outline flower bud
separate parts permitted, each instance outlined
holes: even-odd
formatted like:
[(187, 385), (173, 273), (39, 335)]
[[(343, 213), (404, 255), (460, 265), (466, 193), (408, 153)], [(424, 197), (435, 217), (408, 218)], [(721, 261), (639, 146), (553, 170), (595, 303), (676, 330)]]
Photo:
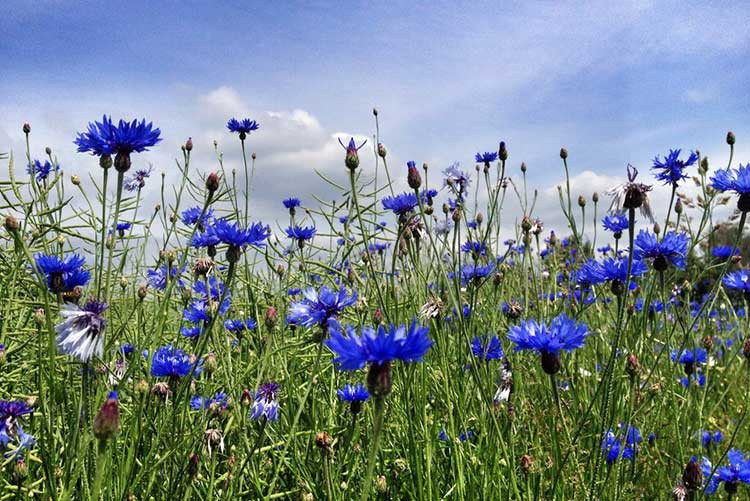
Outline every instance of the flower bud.
[(452, 215), (452, 219), (454, 223), (458, 224), (461, 220), (461, 209), (457, 208), (453, 210)]
[(20, 482), (27, 478), (28, 474), (28, 466), (23, 457), (19, 456), (14, 466), (13, 471), (14, 477)]
[(272, 329), (277, 325), (278, 319), (278, 310), (273, 306), (269, 306), (266, 310), (264, 314), (264, 322), (267, 328)]
[(582, 208), (584, 208), (586, 204), (586, 199), (581, 195), (579, 195), (578, 200), (578, 205)]
[(20, 226), (18, 222), (13, 215), (6, 216), (4, 225), (6, 230), (10, 233), (13, 234), (19, 230)]
[(111, 439), (119, 433), (120, 429), (120, 420), (117, 393), (113, 391), (109, 395), (107, 400), (102, 407), (96, 417), (93, 426), (93, 431), (95, 436), (98, 440), (105, 441)]
[(147, 294), (147, 287), (145, 284), (141, 284), (138, 289), (137, 294), (139, 299), (141, 300), (145, 299), (145, 298)]
[(374, 116), (376, 117), (378, 116), (378, 112), (377, 108), (373, 108), (373, 110), (372, 111)]
[(680, 215), (683, 211), (683, 205), (680, 198), (677, 198), (674, 209), (676, 214)]
[(193, 148), (193, 142), (191, 137), (189, 137), (185, 144), (185, 149), (187, 152), (191, 152)]
[(561, 159), (565, 160), (568, 156), (568, 152), (566, 148), (565, 149), (564, 147), (560, 149), (560, 153), (559, 154)]
[(653, 228), (654, 233), (657, 235), (661, 232), (661, 228), (659, 224), (660, 223), (654, 223)]
[(520, 460), (520, 462), (521, 468), (524, 473), (528, 473), (530, 470), (533, 464), (533, 460), (531, 456), (527, 454), (523, 454)]
[(196, 453), (192, 453), (189, 458), (187, 469), (188, 474), (193, 480), (197, 475), (199, 471), (199, 457)]
[(525, 163), (523, 162), (522, 161), (520, 168), (520, 169), (522, 173), (526, 173), (527, 171), (527, 167)]
[(594, 204), (598, 203), (599, 199), (599, 195), (598, 192), (594, 192), (592, 196), (592, 200)]
[(687, 463), (682, 476), (683, 485), (689, 490), (694, 492), (700, 489), (702, 485), (702, 473), (699, 465), (693, 458)]
[(506, 147), (506, 145), (504, 141), (499, 142), (498, 157), (501, 161), (506, 161), (508, 157), (508, 151)]
[(377, 492), (381, 494), (385, 494), (387, 491), (387, 481), (385, 476), (383, 475), (378, 475), (378, 476), (375, 482), (375, 487)]
[(750, 337), (748, 337), (743, 344), (743, 347), (742, 351), (743, 355), (748, 362), (750, 362)]
[(210, 195), (212, 194), (219, 189), (219, 176), (215, 171), (209, 174), (206, 180), (206, 187)]
[(409, 161), (407, 164), (408, 169), (407, 180), (408, 184), (412, 189), (417, 190), (421, 185), (421, 176), (418, 170), (414, 161)]
[(330, 456), (332, 452), (331, 446), (332, 444), (332, 439), (328, 433), (324, 431), (318, 432), (315, 436), (315, 443), (322, 455), (326, 456)]
[(30, 132), (31, 130), (30, 125), (27, 121), (27, 123), (24, 123), (22, 129), (24, 133), (24, 134), (28, 135)]
[(49, 146), (45, 148), (45, 152), (48, 156), (52, 154), (52, 150)]
[[(727, 144), (731, 146), (735, 144), (736, 140), (735, 134), (731, 131), (730, 130), (727, 134), (726, 139)], [(23, 127), (25, 127), (29, 124), (25, 124), (25, 126)]]
[(75, 175), (71, 176), (71, 183), (76, 186), (79, 186), (81, 181), (80, 177), (78, 175)]
[(627, 356), (626, 362), (626, 372), (632, 379), (637, 375), (639, 364), (637, 357), (632, 353)]
[(378, 143), (377, 147), (377, 151), (378, 155), (382, 158), (385, 158), (387, 154), (387, 150), (385, 146), (381, 143)]
[(382, 311), (379, 307), (374, 311), (373, 316), (373, 320), (375, 324), (380, 325), (383, 321), (383, 313)]

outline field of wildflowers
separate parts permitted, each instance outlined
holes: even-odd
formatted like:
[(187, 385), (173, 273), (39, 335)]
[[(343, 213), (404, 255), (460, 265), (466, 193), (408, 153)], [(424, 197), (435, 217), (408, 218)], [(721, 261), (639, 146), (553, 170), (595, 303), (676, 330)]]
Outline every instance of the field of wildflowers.
[[(280, 222), (254, 220), (249, 183), (262, 179), (262, 160), (251, 153), (253, 137), (264, 130), (254, 119), (228, 120), (226, 148), (242, 149), (243, 164), (226, 167), (217, 142), (215, 165), (192, 165), (192, 138), (178, 151), (179, 186), (162, 186), (141, 154), (160, 146), (161, 130), (148, 120), (116, 121), (106, 115), (72, 138), (89, 170), (67, 173), (51, 149), (36, 145), (31, 125), (21, 127), (27, 151), (4, 153), (0, 190), (4, 227), (0, 243), (0, 445), (2, 455), (0, 499), (652, 499), (747, 498), (750, 494), (750, 341), (746, 308), (750, 293), (743, 230), (750, 205), (750, 165), (734, 164), (734, 134), (727, 134), (727, 163), (714, 167), (697, 151), (671, 150), (648, 166), (622, 168), (627, 180), (607, 193), (571, 194), (568, 151), (560, 150), (560, 208), (568, 227), (547, 229), (526, 184), (526, 165), (510, 167), (508, 145), (475, 154), (476, 167), (388, 166), (388, 154), (377, 133), (369, 142), (342, 142), (340, 176), (320, 180), (341, 191), (337, 202), (302, 200), (293, 192), (278, 202)], [(653, 184), (672, 189), (668, 207), (648, 203)], [(511, 203), (523, 212), (510, 235), (501, 224)], [(730, 220), (719, 225), (711, 211), (727, 203), (737, 206)], [(145, 190), (162, 191), (158, 207), (142, 205)], [(362, 154), (375, 158), (374, 173), (359, 167)], [(697, 202), (680, 193), (688, 183), (698, 190)], [(393, 179), (406, 179), (410, 191), (396, 192)]]

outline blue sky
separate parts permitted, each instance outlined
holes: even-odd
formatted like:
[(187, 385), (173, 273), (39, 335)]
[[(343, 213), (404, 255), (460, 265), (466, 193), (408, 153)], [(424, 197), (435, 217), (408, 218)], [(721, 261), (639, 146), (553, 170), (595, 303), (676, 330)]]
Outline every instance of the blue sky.
[(610, 186), (629, 162), (646, 170), (652, 157), (674, 147), (702, 150), (718, 163), (726, 163), (725, 133), (731, 129), (738, 135), (738, 160), (750, 161), (743, 139), (750, 137), (750, 30), (750, 11), (739, 2), (574, 2), (349, 2), (249, 3), (231, 2), (107, 2), (9, 1), (1, 8), (0, 151), (21, 151), (20, 123), (31, 121), (37, 148), (51, 145), (70, 172), (95, 168), (91, 158), (75, 154), (71, 138), (89, 121), (107, 113), (117, 117), (146, 117), (162, 128), (165, 141), (143, 159), (171, 177), (173, 160), (186, 136), (193, 136), (201, 172), (214, 168), (211, 142), (217, 138), (231, 168), (239, 162), (236, 140), (222, 128), (229, 116), (252, 116), (263, 124), (250, 146), (259, 153), (257, 182), (268, 187), (253, 198), (260, 215), (275, 213), (279, 198), (291, 194), (326, 193), (324, 184), (314, 180), (290, 193), (289, 176), (313, 176), (312, 169), (345, 175), (336, 135), (373, 135), (372, 106), (380, 110), (382, 140), (388, 146), (394, 170), (411, 159), (442, 169), (456, 159), (470, 169), (474, 152), (494, 149), (501, 138), (509, 144), (511, 167), (527, 162), (531, 182), (546, 194), (560, 181), (559, 147), (569, 148), (575, 188), (585, 192)]

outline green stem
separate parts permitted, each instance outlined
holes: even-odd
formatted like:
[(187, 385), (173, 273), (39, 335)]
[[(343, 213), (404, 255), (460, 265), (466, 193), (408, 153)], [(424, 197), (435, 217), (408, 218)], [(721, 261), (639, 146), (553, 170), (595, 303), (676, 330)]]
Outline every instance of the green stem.
[(376, 459), (379, 448), (379, 442), (383, 424), (384, 416), (384, 398), (375, 398), (375, 417), (373, 431), (373, 442), (368, 457), (367, 471), (362, 488), (362, 492), (360, 498), (361, 501), (365, 501), (368, 499), (374, 471)]

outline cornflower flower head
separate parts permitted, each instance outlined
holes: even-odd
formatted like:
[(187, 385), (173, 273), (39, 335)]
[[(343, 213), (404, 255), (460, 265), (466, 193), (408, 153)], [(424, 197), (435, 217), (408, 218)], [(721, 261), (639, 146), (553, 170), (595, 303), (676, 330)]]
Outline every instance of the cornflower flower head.
[(444, 182), (444, 186), (453, 186), (456, 188), (456, 192), (463, 198), (468, 194), (468, 188), (472, 182), (469, 174), (461, 170), (458, 162), (455, 162), (442, 171), (445, 177)]
[(201, 373), (203, 368), (203, 359), (199, 360), (196, 365), (195, 359), (180, 349), (171, 345), (167, 345), (156, 350), (153, 355), (150, 372), (153, 377), (163, 378), (178, 379), (187, 376), (191, 371), (194, 365), (197, 366), (192, 374), (197, 375)]
[(602, 452), (605, 456), (606, 461), (608, 465), (614, 464), (618, 458), (627, 459), (632, 461), (636, 458), (638, 451), (638, 444), (643, 440), (639, 429), (631, 425), (628, 428), (626, 433), (622, 433), (624, 425), (620, 423), (617, 434), (610, 429), (604, 435), (602, 446)]
[(267, 421), (276, 421), (278, 418), (278, 407), (279, 409), (278, 396), (280, 385), (272, 381), (263, 384), (258, 388), (251, 411), (251, 419), (257, 420), (264, 416)]
[(701, 466), (702, 472), (707, 484), (705, 491), (708, 495), (715, 493), (719, 486), (724, 482), (724, 488), (727, 493), (731, 495), (736, 494), (740, 483), (750, 484), (750, 461), (746, 455), (742, 453), (739, 449), (733, 448), (727, 452), (727, 458), (728, 464), (717, 468), (715, 473), (712, 476), (713, 466), (711, 462), (708, 458), (704, 457)]
[(602, 223), (604, 229), (613, 233), (614, 238), (617, 239), (621, 238), (623, 232), (629, 228), (629, 223), (627, 215), (625, 212), (613, 212), (604, 216)]
[[(480, 265), (476, 263), (468, 263), (463, 265), (459, 273), (461, 283), (465, 285), (471, 283), (477, 284), (488, 277), (495, 270), (495, 264), (492, 262), (484, 266)], [(455, 273), (449, 271), (447, 275), (449, 279), (455, 278)]]
[(684, 170), (697, 162), (698, 156), (695, 152), (691, 152), (689, 156), (686, 160), (679, 159), (681, 149), (672, 150), (671, 148), (669, 154), (664, 156), (662, 161), (657, 155), (654, 159), (652, 170), (655, 174), (655, 178), (667, 185), (677, 186), (680, 181), (688, 177)]
[(236, 335), (242, 333), (246, 330), (253, 330), (257, 327), (257, 323), (253, 318), (249, 318), (245, 320), (239, 319), (229, 319), (224, 321), (224, 326), (227, 331), (232, 333)]
[(214, 212), (212, 208), (208, 208), (202, 215), (203, 209), (200, 207), (196, 206), (185, 210), (181, 213), (181, 219), (184, 224), (188, 226), (192, 226), (198, 224), (199, 228), (203, 228), (213, 217)]
[(100, 157), (107, 157), (115, 153), (114, 166), (120, 172), (126, 172), (131, 166), (130, 154), (134, 152), (141, 153), (161, 141), (159, 128), (154, 128), (152, 122), (146, 123), (145, 118), (139, 122), (137, 119), (130, 122), (122, 120), (115, 126), (110, 117), (104, 115), (102, 121), (89, 123), (87, 132), (79, 133), (74, 143), (78, 146), (78, 152), (88, 152)]
[(34, 175), (38, 183), (47, 179), (51, 172), (55, 171), (59, 171), (59, 165), (55, 164), (54, 167), (47, 159), (43, 164), (38, 160), (34, 160), (32, 164), (27, 165), (27, 173), (30, 175)]
[(177, 285), (179, 289), (183, 289), (186, 285), (180, 276), (185, 272), (185, 266), (178, 274), (178, 268), (175, 266), (171, 266), (168, 273), (166, 264), (158, 268), (147, 270), (147, 281), (152, 287), (158, 290), (165, 290), (167, 285), (167, 281), (177, 280)]
[(305, 242), (312, 240), (316, 233), (316, 228), (312, 226), (311, 227), (291, 226), (286, 229), (287, 236), (291, 239), (295, 240), (300, 248), (304, 247)]
[(705, 349), (697, 346), (696, 348), (683, 350), (680, 352), (677, 350), (672, 350), (670, 355), (673, 362), (677, 362), (683, 365), (685, 373), (689, 376), (693, 374), (697, 365), (704, 364), (707, 362), (707, 353)]
[(728, 169), (718, 170), (710, 179), (713, 188), (721, 192), (732, 191), (739, 195), (737, 206), (740, 211), (744, 213), (750, 211), (750, 162), (744, 166), (740, 164), (737, 169)]
[(722, 431), (718, 430), (713, 433), (704, 430), (700, 434), (701, 443), (704, 448), (710, 449), (712, 444), (718, 445), (722, 442), (723, 436)]
[(32, 413), (32, 408), (22, 401), (12, 401), (0, 400), (0, 446), (4, 449), (8, 448), (12, 441), (16, 443), (16, 449), (12, 452), (6, 454), (6, 457), (16, 457), (24, 449), (28, 449), (37, 442), (34, 437), (24, 431), (21, 425), (28, 415)]
[(230, 132), (234, 133), (238, 133), (241, 141), (244, 141), (249, 133), (259, 129), (260, 125), (258, 124), (256, 120), (251, 120), (248, 118), (238, 120), (235, 118), (231, 118), (227, 124), (227, 128)]
[(215, 246), (219, 245), (221, 241), (217, 235), (213, 226), (206, 226), (203, 232), (199, 231), (194, 234), (191, 242), (191, 246), (197, 248), (207, 248), (210, 256), (215, 255)]
[(712, 248), (711, 252), (714, 257), (720, 260), (724, 261), (730, 258), (730, 257), (739, 255), (739, 249), (734, 249), (733, 253), (733, 245), (725, 245), (723, 246), (716, 246)]
[(750, 300), (750, 274), (747, 270), (741, 269), (743, 270), (738, 270), (728, 273), (722, 280), (723, 285), (727, 288), (742, 292), (745, 298)]
[(639, 260), (648, 259), (652, 259), (652, 264), (654, 269), (660, 272), (666, 271), (670, 264), (679, 269), (684, 269), (686, 265), (686, 261), (687, 249), (689, 241), (689, 237), (684, 233), (667, 232), (660, 242), (655, 234), (642, 229), (635, 239), (633, 257)]
[(471, 350), (473, 355), (478, 358), (486, 361), (503, 359), (505, 355), (502, 348), (501, 342), (497, 336), (493, 336), (482, 335), (473, 338), (471, 342)]
[(59, 311), (64, 320), (55, 327), (56, 333), (56, 342), (59, 350), (63, 353), (75, 356), (83, 362), (88, 362), (94, 354), (100, 358), (103, 352), (104, 334), (106, 323), (103, 314), (107, 307), (107, 304), (91, 299), (82, 307), (72, 303), (65, 303)]
[(239, 258), (239, 249), (248, 246), (265, 247), (265, 241), (270, 235), (270, 226), (265, 226), (261, 223), (253, 223), (247, 228), (242, 228), (236, 223), (231, 223), (222, 218), (217, 220), (214, 225), (214, 231), (220, 242), (229, 245), (229, 251), (235, 250), (234, 253), (227, 252), (227, 261), (232, 262), (236, 262)]
[(461, 250), (465, 253), (469, 253), (476, 258), (477, 257), (482, 257), (486, 255), (486, 246), (483, 242), (467, 240), (461, 247)]
[(308, 327), (319, 326), (325, 329), (328, 325), (329, 320), (338, 316), (347, 307), (354, 305), (358, 297), (356, 291), (352, 291), (352, 296), (348, 296), (346, 289), (342, 287), (338, 291), (330, 289), (326, 286), (322, 286), (318, 291), (311, 287), (304, 290), (302, 300), (290, 304), (287, 323)]
[(642, 215), (647, 218), (650, 222), (654, 222), (653, 215), (651, 211), (647, 194), (653, 188), (649, 185), (635, 182), (638, 172), (635, 167), (628, 165), (627, 170), (629, 181), (608, 191), (608, 193), (612, 198), (612, 203), (610, 207), (610, 212), (615, 211), (619, 211), (624, 209), (631, 210), (640, 209)]
[(76, 287), (82, 287), (86, 285), (90, 278), (90, 272), (82, 268), (86, 259), (76, 254), (68, 255), (62, 259), (56, 255), (50, 255), (39, 253), (34, 257), (37, 270), (46, 276), (48, 289), (55, 294), (59, 293), (72, 291)]
[[(399, 216), (400, 220), (405, 221), (407, 216), (419, 206), (419, 202), (415, 193), (411, 192), (406, 192), (393, 196), (388, 196), (382, 199), (382, 204), (384, 209), (392, 211), (395, 215)], [(435, 197), (438, 193), (434, 190), (428, 190), (426, 191), (420, 192), (420, 199), (423, 204), (427, 203), (428, 198)]]
[(195, 411), (202, 410), (210, 410), (214, 413), (218, 414), (227, 409), (229, 402), (229, 396), (224, 392), (219, 391), (212, 397), (204, 397), (197, 395), (191, 398), (190, 403), (191, 409)]
[[(577, 282), (582, 285), (596, 285), (604, 283), (610, 283), (612, 293), (619, 296), (625, 292), (625, 284), (627, 281), (628, 257), (607, 257), (601, 262), (591, 259), (582, 265), (577, 274)], [(646, 273), (647, 269), (644, 262), (637, 260), (633, 260), (630, 274), (631, 282), (631, 289), (635, 286), (633, 279)]]
[(477, 152), (475, 156), (475, 160), (477, 163), (481, 163), (486, 166), (488, 166), (493, 162), (497, 160), (498, 156), (498, 152), (487, 152), (481, 153)]
[(509, 340), (516, 344), (514, 351), (533, 350), (541, 355), (542, 368), (547, 374), (554, 375), (560, 370), (559, 351), (564, 350), (570, 353), (573, 349), (582, 347), (589, 333), (586, 325), (582, 323), (577, 324), (574, 319), (568, 318), (564, 313), (552, 320), (549, 326), (531, 319), (510, 327), (508, 336)]
[(391, 390), (391, 363), (395, 360), (406, 362), (421, 361), (433, 343), (428, 336), (429, 328), (417, 324), (415, 317), (409, 327), (403, 324), (397, 326), (392, 324), (388, 327), (381, 325), (376, 328), (362, 327), (360, 336), (352, 326), (347, 326), (344, 330), (338, 322), (330, 322), (329, 327), (330, 338), (323, 343), (338, 356), (333, 360), (340, 370), (351, 371), (360, 369), (369, 363), (369, 371), (367, 379), (369, 393), (377, 398), (385, 397)]
[(148, 169), (138, 169), (134, 172), (124, 179), (123, 185), (124, 189), (130, 192), (134, 192), (139, 190), (145, 187), (146, 179), (150, 177), (153, 167), (149, 165)]
[(354, 385), (347, 383), (344, 387), (336, 391), (339, 398), (344, 402), (349, 403), (351, 412), (353, 415), (357, 415), (360, 411), (363, 403), (369, 400), (370, 394), (362, 383), (358, 383)]

